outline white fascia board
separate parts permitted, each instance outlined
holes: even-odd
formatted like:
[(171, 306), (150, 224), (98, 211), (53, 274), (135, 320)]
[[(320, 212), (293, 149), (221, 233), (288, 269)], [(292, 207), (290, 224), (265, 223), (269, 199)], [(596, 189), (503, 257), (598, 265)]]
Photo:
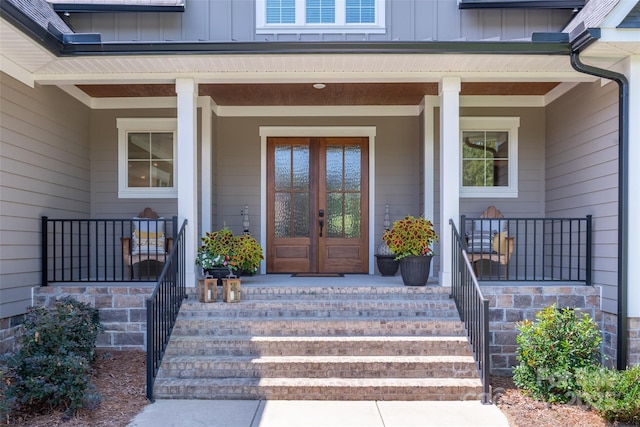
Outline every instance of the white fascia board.
[(250, 116), (269, 117), (317, 117), (346, 116), (357, 117), (380, 116), (417, 116), (419, 113), (419, 106), (387, 106), (382, 105), (378, 106), (310, 106), (306, 107), (302, 106), (244, 106), (240, 107), (232, 106), (217, 106), (216, 111), (216, 115), (223, 117), (246, 117)]
[(602, 43), (613, 42), (629, 42), (637, 44), (640, 43), (640, 30), (635, 28), (602, 28), (601, 31), (601, 36), (597, 41)]
[(630, 12), (633, 8), (636, 5), (637, 1), (627, 0), (622, 0), (618, 2), (618, 3), (599, 25), (600, 28), (614, 28), (618, 26)]
[(579, 84), (575, 82), (566, 82), (560, 84), (543, 96), (545, 106), (549, 104), (559, 98), (573, 88)]
[(59, 88), (68, 94), (88, 107), (93, 108), (93, 101), (99, 98), (93, 98), (89, 95), (80, 89), (76, 86), (72, 85), (58, 85)]
[(177, 97), (150, 97), (128, 98), (114, 97), (112, 98), (92, 98), (92, 108), (97, 109), (148, 109), (171, 108), (177, 108)]
[(7, 58), (3, 55), (0, 55), (0, 70), (24, 84), (32, 88), (34, 88), (35, 80), (32, 74), (28, 71), (14, 62)]

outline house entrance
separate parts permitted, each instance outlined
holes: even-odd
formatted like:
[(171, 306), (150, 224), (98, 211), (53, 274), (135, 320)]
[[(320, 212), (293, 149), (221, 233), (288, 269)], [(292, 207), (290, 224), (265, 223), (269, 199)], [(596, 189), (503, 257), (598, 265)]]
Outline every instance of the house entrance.
[(364, 137), (268, 137), (267, 145), (267, 273), (368, 273), (368, 264), (368, 138)]

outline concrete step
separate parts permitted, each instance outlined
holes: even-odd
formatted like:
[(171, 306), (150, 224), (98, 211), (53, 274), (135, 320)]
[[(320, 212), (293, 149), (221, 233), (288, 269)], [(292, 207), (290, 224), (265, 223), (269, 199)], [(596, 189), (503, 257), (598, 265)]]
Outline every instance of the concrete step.
[(481, 382), (476, 378), (239, 378), (173, 379), (157, 378), (154, 387), (154, 396), (158, 399), (180, 398), (189, 399), (261, 399), (284, 400), (466, 400), (478, 400), (482, 391)]
[(357, 356), (361, 355), (380, 356), (437, 356), (442, 355), (463, 356), (468, 355), (470, 351), (467, 339), (461, 336), (456, 337), (406, 336), (363, 336), (359, 337), (347, 336), (340, 337), (332, 336), (294, 336), (290, 337), (278, 336), (218, 336), (200, 335), (198, 336), (173, 336), (169, 345), (166, 350), (165, 357), (173, 355), (268, 356), (284, 356), (303, 355), (326, 356)]
[[(314, 301), (363, 300), (373, 300), (377, 301), (393, 299), (414, 300), (422, 301), (427, 300), (449, 299), (450, 289), (438, 286), (427, 286), (423, 287), (405, 286), (280, 286), (247, 285), (242, 281), (241, 290), (241, 301), (284, 301), (291, 300), (297, 302), (310, 300)], [(188, 288), (188, 295), (190, 300), (197, 301), (196, 288)], [(218, 295), (221, 295), (222, 287), (218, 285)]]
[(443, 319), (433, 319), (425, 320), (404, 318), (400, 319), (374, 318), (340, 318), (342, 319), (312, 317), (289, 319), (241, 318), (237, 319), (221, 318), (190, 318), (179, 315), (173, 330), (172, 336), (190, 336), (213, 335), (217, 336), (240, 335), (263, 336), (461, 336), (465, 334), (463, 324), (459, 320)]
[(242, 301), (237, 304), (187, 302), (182, 305), (181, 310), (182, 317), (226, 317), (230, 318), (257, 317), (267, 317), (271, 318), (286, 317), (292, 318), (309, 317), (343, 318), (366, 317), (372, 316), (390, 318), (402, 317), (435, 318), (459, 318), (454, 302), (448, 299), (443, 300), (408, 301), (398, 300), (389, 300), (377, 301), (373, 300), (361, 301), (344, 300), (340, 301), (274, 301), (270, 300), (260, 301)]
[(263, 356), (259, 357), (243, 356), (169, 356), (162, 362), (162, 376), (177, 378), (338, 378), (378, 378), (382, 376), (394, 378), (471, 378), (478, 375), (472, 356)]

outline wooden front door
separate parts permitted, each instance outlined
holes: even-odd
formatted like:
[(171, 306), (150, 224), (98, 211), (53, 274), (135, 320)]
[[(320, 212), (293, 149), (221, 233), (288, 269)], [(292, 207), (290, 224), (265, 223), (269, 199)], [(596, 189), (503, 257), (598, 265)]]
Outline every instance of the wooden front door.
[(267, 142), (267, 273), (368, 273), (368, 138), (354, 137), (324, 137), (320, 138), (284, 137), (270, 137)]

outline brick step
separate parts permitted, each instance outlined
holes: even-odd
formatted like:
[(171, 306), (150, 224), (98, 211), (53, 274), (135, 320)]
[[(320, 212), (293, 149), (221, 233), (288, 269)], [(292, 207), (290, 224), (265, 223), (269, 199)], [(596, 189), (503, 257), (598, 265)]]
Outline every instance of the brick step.
[(389, 300), (385, 301), (345, 301), (334, 302), (316, 301), (295, 302), (291, 301), (276, 302), (272, 301), (257, 301), (241, 302), (236, 304), (188, 302), (183, 304), (181, 308), (181, 314), (185, 317), (227, 317), (231, 318), (248, 317), (326, 317), (330, 318), (379, 317), (391, 318), (395, 317), (450, 318), (459, 318), (455, 305), (452, 301), (438, 301), (434, 300), (421, 302)]
[[(384, 300), (391, 299), (416, 300), (420, 301), (427, 300), (449, 300), (450, 289), (439, 286), (411, 287), (405, 286), (337, 286), (322, 287), (310, 286), (291, 286), (283, 287), (248, 285), (242, 282), (241, 287), (241, 300), (246, 301), (255, 301), (274, 300), (278, 301), (289, 300), (296, 302), (309, 300), (316, 301), (355, 300)], [(189, 300), (197, 301), (196, 288), (189, 288)], [(218, 295), (221, 295), (222, 287), (218, 286)]]
[(214, 335), (218, 336), (235, 335), (270, 336), (384, 336), (388, 335), (423, 336), (464, 336), (464, 325), (459, 320), (445, 319), (414, 320), (404, 319), (370, 318), (316, 318), (318, 317), (289, 319), (241, 318), (235, 319), (221, 318), (186, 318), (179, 315), (171, 336), (200, 335)]
[(397, 336), (376, 337), (372, 336), (352, 337), (319, 336), (299, 337), (268, 336), (264, 337), (238, 336), (172, 336), (171, 342), (166, 350), (165, 357), (172, 355), (268, 356), (314, 355), (319, 356), (356, 356), (360, 355), (381, 356), (422, 356), (426, 355), (435, 356), (441, 355), (464, 356), (471, 354), (466, 337), (440, 337), (418, 336), (413, 337)]
[(244, 356), (240, 357), (226, 356), (170, 356), (163, 360), (161, 369), (163, 377), (183, 378), (245, 378), (378, 378), (382, 376), (386, 378), (472, 378), (478, 375), (472, 356), (266, 356), (258, 357)]
[(405, 379), (391, 378), (378, 378), (372, 379), (352, 378), (279, 378), (173, 379), (157, 378), (154, 387), (154, 397), (158, 399), (168, 398), (175, 399), (249, 399), (296, 400), (470, 400), (478, 400), (482, 391), (481, 383), (478, 378), (409, 378)]

